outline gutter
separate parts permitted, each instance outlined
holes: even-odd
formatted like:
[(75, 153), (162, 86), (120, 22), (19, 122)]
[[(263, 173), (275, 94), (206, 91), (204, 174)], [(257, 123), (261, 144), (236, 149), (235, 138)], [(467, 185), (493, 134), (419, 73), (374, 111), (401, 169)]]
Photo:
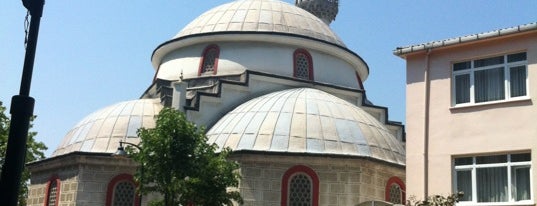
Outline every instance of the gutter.
[(397, 47), (393, 52), (394, 55), (399, 56), (403, 58), (408, 54), (420, 51), (426, 51), (430, 49), (443, 47), (476, 41), (510, 35), (533, 31), (537, 30), (537, 22), (532, 22), (534, 23), (530, 23), (508, 28), (500, 29), (488, 32), (476, 34), (453, 38), (414, 45), (401, 47)]
[(424, 169), (424, 199), (428, 198), (429, 170), (429, 137), (430, 131), (429, 127), (430, 111), (430, 59), (430, 55), (432, 48), (428, 47), (425, 58), (426, 64), (424, 75), (425, 81), (425, 91), (424, 126), (424, 157), (423, 161)]

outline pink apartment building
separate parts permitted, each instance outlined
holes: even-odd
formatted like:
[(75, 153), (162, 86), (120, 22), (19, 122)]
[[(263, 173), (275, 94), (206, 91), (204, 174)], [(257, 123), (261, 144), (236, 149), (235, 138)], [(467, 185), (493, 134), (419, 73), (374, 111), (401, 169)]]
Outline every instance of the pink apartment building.
[(426, 196), (439, 194), (444, 195), (459, 191), (466, 193), (459, 205), (535, 205), (536, 183), (537, 174), (533, 165), (537, 164), (537, 23), (531, 23), (510, 28), (405, 47), (397, 48), (393, 53), (406, 60), (407, 87), (406, 126), (407, 137), (406, 150), (406, 170), (407, 196), (416, 196), (419, 200)]

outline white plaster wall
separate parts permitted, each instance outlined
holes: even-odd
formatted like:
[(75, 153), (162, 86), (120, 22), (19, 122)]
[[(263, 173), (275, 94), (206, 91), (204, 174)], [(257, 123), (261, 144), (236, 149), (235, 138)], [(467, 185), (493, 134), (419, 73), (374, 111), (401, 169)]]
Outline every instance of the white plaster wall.
[[(508, 153), (518, 151), (532, 151), (532, 165), (537, 165), (537, 145), (535, 139), (537, 135), (537, 128), (534, 123), (537, 116), (537, 110), (534, 104), (537, 99), (537, 33), (470, 44), (465, 46), (441, 50), (432, 50), (430, 55), (431, 69), (430, 74), (431, 80), (429, 150), (429, 194), (446, 194), (452, 192), (452, 156), (470, 156), (479, 154)], [(529, 100), (459, 108), (452, 108), (451, 101), (451, 66), (453, 62), (512, 53), (526, 50), (528, 60)], [(418, 54), (407, 58), (407, 167), (408, 195), (423, 195), (424, 184), (423, 161), (425, 86), (423, 78), (425, 65), (425, 54)], [(533, 180), (537, 175), (536, 170), (532, 170)], [(537, 186), (534, 180), (533, 185), (533, 195)]]
[[(240, 85), (222, 84), (221, 95), (218, 97), (202, 96), (199, 105), (199, 111), (190, 110), (186, 110), (187, 118), (199, 125), (207, 126), (208, 129), (225, 114), (241, 104), (253, 98), (272, 92), (299, 87), (311, 87), (326, 91), (330, 91), (330, 93), (338, 97), (346, 100), (354, 104), (357, 104), (362, 95), (361, 93), (351, 92), (331, 88), (318, 85), (312, 85), (308, 83), (301, 82), (277, 78), (262, 76), (251, 74), (249, 78), (249, 84), (246, 86)], [(182, 102), (182, 100), (177, 100), (177, 102)], [(175, 95), (179, 94), (177, 91)]]
[[(299, 47), (291, 47), (283, 45), (257, 42), (223, 42), (216, 44), (220, 47), (220, 52), (217, 70), (217, 76), (240, 74), (246, 70), (257, 71), (288, 77), (293, 77), (293, 53)], [(338, 58), (337, 56), (331, 55), (314, 50), (308, 49), (313, 59), (314, 73), (315, 81), (325, 83), (352, 88), (359, 88), (359, 84), (355, 74), (356, 70), (347, 62)], [(197, 78), (201, 56), (205, 47), (210, 44), (198, 44), (175, 50), (166, 55), (159, 67), (158, 71), (157, 78), (174, 81), (179, 79), (182, 71), (184, 79)]]

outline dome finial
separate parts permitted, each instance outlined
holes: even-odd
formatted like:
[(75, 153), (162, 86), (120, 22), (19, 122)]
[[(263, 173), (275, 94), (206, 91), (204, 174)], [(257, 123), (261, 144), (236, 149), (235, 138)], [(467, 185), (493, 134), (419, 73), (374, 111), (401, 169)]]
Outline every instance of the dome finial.
[(338, 0), (295, 0), (295, 5), (313, 14), (324, 21), (325, 23), (329, 25), (332, 21), (334, 21), (336, 16), (338, 12)]

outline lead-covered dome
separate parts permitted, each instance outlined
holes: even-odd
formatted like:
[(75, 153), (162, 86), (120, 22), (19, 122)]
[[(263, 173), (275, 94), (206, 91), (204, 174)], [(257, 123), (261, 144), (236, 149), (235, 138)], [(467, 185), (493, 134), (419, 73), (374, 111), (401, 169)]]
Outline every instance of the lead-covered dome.
[(217, 32), (271, 32), (297, 35), (325, 41), (341, 46), (345, 47), (340, 38), (331, 30), (327, 24), (317, 17), (309, 12), (298, 7), (278, 0), (238, 0), (214, 8), (204, 13), (191, 22), (176, 35), (174, 39), (192, 35)]
[(141, 99), (137, 100), (121, 102), (101, 109), (87, 116), (83, 119), (70, 130), (64, 138), (59, 146), (51, 156), (56, 156), (78, 151), (100, 153), (114, 153), (117, 149), (119, 145), (119, 141), (127, 141), (133, 143), (138, 143), (139, 139), (136, 133), (138, 129), (142, 127), (147, 128), (153, 128), (155, 125), (155, 117), (163, 107), (160, 103), (160, 99)]
[(295, 153), (353, 156), (371, 158), (401, 165), (405, 164), (405, 152), (402, 145), (389, 131), (382, 123), (360, 108), (344, 100), (319, 90), (306, 88), (298, 88), (271, 93), (251, 100), (239, 106), (219, 120), (208, 132), (209, 143), (216, 143), (220, 148), (228, 147), (235, 151), (245, 151)]

